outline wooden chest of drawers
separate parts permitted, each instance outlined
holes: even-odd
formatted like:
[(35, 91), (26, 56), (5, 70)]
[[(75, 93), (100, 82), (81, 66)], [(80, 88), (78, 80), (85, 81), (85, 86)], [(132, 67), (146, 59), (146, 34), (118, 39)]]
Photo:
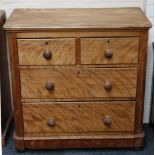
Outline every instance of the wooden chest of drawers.
[(143, 116), (143, 110), (144, 88), (147, 48), (148, 29), (152, 26), (139, 8), (116, 8), (114, 9), (33, 9), (16, 9), (8, 20), (5, 26), (8, 35), (10, 51), (10, 56), (12, 71), (12, 84), (14, 107), (15, 133), (14, 137), (16, 144), (16, 148), (21, 150), (27, 148), (35, 149), (64, 148), (74, 148), (125, 147), (139, 147), (143, 146), (144, 133), (142, 128)]

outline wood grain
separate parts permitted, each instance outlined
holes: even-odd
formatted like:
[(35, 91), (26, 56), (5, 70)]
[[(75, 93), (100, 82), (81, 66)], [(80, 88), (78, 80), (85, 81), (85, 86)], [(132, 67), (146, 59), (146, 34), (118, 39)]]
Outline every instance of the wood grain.
[[(27, 148), (31, 149), (72, 148), (134, 147), (142, 147), (144, 136), (142, 125), (143, 115), (144, 91), (146, 64), (148, 30), (151, 26), (151, 24), (142, 11), (138, 8), (120, 8), (80, 9), (16, 9), (8, 20), (4, 27), (8, 33), (12, 78), (13, 103), (15, 126), (15, 147), (20, 150)], [(43, 51), (45, 45), (55, 50), (52, 59), (46, 62), (42, 59)], [(111, 60), (107, 60), (103, 59), (102, 51), (105, 47), (112, 48), (114, 54)], [(110, 126), (103, 125), (103, 116), (110, 115), (112, 122)], [(45, 87), (47, 81), (54, 82), (54, 91), (48, 91)], [(47, 118), (53, 117), (56, 123), (54, 127), (47, 127)], [(112, 88), (109, 92), (104, 89), (104, 83), (109, 80), (112, 84)]]
[(98, 9), (92, 8), (87, 9), (79, 8), (73, 9), (15, 9), (5, 25), (5, 29), (10, 30), (44, 30), (50, 30), (69, 29), (141, 29), (147, 29), (152, 26), (151, 25), (150, 23), (144, 15), (140, 8), (96, 8)]
[[(23, 104), (23, 109), (24, 129), (24, 133), (52, 133), (77, 132), (85, 132), (118, 131), (133, 131), (134, 129), (134, 112), (135, 106), (134, 102), (118, 102), (106, 103), (102, 102), (84, 103), (79, 102), (77, 103), (64, 103), (66, 104), (59, 102), (61, 103), (39, 103), (33, 104), (29, 103)], [(112, 123), (108, 126), (103, 123), (103, 119), (105, 115), (109, 115), (111, 118)], [(51, 127), (50, 128), (47, 124), (48, 119), (52, 117), (55, 121), (55, 126)]]
[[(90, 98), (113, 97), (136, 97), (136, 87), (137, 69), (132, 69), (126, 68), (118, 69), (120, 68), (113, 69), (107, 68), (103, 69), (97, 68), (81, 69), (76, 68), (70, 69), (37, 69), (33, 68), (35, 69), (21, 69), (20, 72), (21, 88), (22, 98), (57, 98), (62, 99), (77, 98), (82, 99), (92, 97)], [(54, 83), (54, 87), (55, 87), (53, 91), (48, 91), (45, 87), (45, 85), (47, 81)], [(106, 81), (110, 81), (112, 85), (112, 90), (108, 91), (104, 89), (104, 85)]]
[[(32, 137), (32, 134), (30, 134), (25, 137), (24, 136), (25, 143), (25, 147), (27, 148), (36, 149), (34, 148), (54, 149), (59, 148), (59, 149), (63, 147), (64, 148), (104, 148), (109, 147), (107, 148), (113, 147), (117, 147), (115, 148), (122, 147), (133, 147), (133, 141), (134, 137), (133, 133), (125, 132), (105, 132), (101, 134), (98, 134), (98, 132), (92, 132), (91, 135), (88, 131), (86, 135), (86, 133), (73, 133), (73, 136), (71, 136), (67, 135), (68, 133), (65, 133), (66, 135), (56, 136), (54, 134), (56, 133), (52, 133), (52, 136), (46, 137)], [(75, 135), (77, 134), (78, 136)], [(60, 139), (61, 136), (61, 141)]]
[(140, 66), (137, 64), (105, 64), (107, 65), (102, 64), (94, 65), (96, 64), (88, 65), (82, 65), (76, 64), (76, 66), (66, 65), (54, 65), (48, 66), (50, 65), (42, 66), (21, 66), (21, 65), (17, 67), (20, 69), (28, 69), (35, 68), (40, 69), (38, 68), (44, 69), (42, 68), (47, 69), (45, 68), (50, 69), (64, 69), (62, 68), (68, 69), (76, 67), (78, 68), (76, 69), (81, 68), (86, 68), (84, 69), (89, 68), (137, 68)]
[[(142, 147), (142, 145), (139, 145), (140, 143), (142, 144), (144, 135), (143, 133), (138, 135), (137, 134), (133, 135), (133, 133), (125, 132), (103, 132), (106, 133), (99, 136), (96, 136), (99, 134), (95, 132), (92, 132), (92, 135), (78, 136), (73, 136), (62, 135), (60, 139), (59, 136), (49, 136), (48, 139), (45, 135), (45, 137), (32, 137), (32, 134), (30, 134), (25, 137), (24, 138), (24, 143), (25, 149), (53, 149), (72, 148), (108, 148), (125, 148), (138, 147)], [(18, 146), (16, 144), (16, 147), (20, 148), (20, 142), (22, 138), (17, 136), (14, 136), (15, 141), (17, 142)], [(138, 146), (133, 144), (134, 137), (135, 137), (139, 138), (138, 142)]]
[(22, 98), (21, 101), (26, 103), (31, 102), (31, 103), (40, 102), (50, 102), (63, 101), (61, 102), (75, 101), (75, 102), (78, 101), (82, 100), (83, 101), (104, 101), (102, 100), (107, 101), (130, 101), (128, 100), (133, 101), (135, 100), (135, 97), (114, 97), (98, 98), (90, 97), (88, 98), (80, 98), (82, 99), (76, 98), (72, 98), (68, 99), (62, 98), (64, 99), (60, 98), (62, 99), (58, 98), (47, 98), (49, 99), (41, 98), (37, 98), (39, 99), (33, 98), (35, 99), (29, 98)]
[[(129, 38), (82, 38), (81, 41), (81, 63), (84, 64), (121, 64), (138, 63), (138, 54), (139, 42), (139, 38), (137, 37), (131, 37)], [(110, 58), (106, 58), (104, 54), (108, 48), (109, 49), (112, 51), (112, 57)]]
[(141, 37), (140, 39), (140, 43), (141, 45), (139, 50), (140, 52), (139, 56), (140, 62), (139, 68), (138, 71), (138, 75), (137, 79), (138, 77), (137, 86), (137, 96), (136, 100), (137, 102), (136, 107), (136, 111), (135, 120), (136, 118), (135, 125), (135, 133), (137, 134), (143, 132), (143, 125), (142, 127), (143, 122), (143, 118), (144, 104), (145, 87), (145, 83), (146, 69), (147, 53), (148, 36), (148, 31), (144, 31), (146, 32), (143, 32)]
[(99, 132), (65, 132), (61, 133), (55, 132), (57, 133), (52, 132), (52, 136), (51, 133), (43, 132), (45, 133), (24, 133), (24, 140), (36, 140), (41, 139), (39, 140), (50, 139), (61, 139), (59, 138), (64, 139), (92, 139), (90, 138), (99, 139), (113, 139), (111, 138), (118, 139), (116, 138), (120, 139), (121, 137), (128, 138), (134, 138), (134, 131), (123, 131), (125, 132), (119, 131), (120, 132), (116, 131), (103, 131)]
[[(15, 127), (15, 131), (17, 136), (22, 137), (23, 137), (24, 132), (23, 131), (23, 121), (22, 112), (21, 95), (20, 82), (20, 78), (18, 66), (18, 61), (17, 46), (16, 37), (16, 33), (8, 33), (8, 37), (9, 49), (10, 59), (11, 75), (12, 87), (13, 107), (13, 111)], [(24, 142), (22, 138), (20, 141), (20, 148), (23, 149), (24, 147)]]
[[(68, 64), (73, 65), (75, 64), (75, 39), (73, 38), (55, 38), (51, 39), (18, 39), (18, 51), (19, 61), (19, 65), (70, 65)], [(45, 59), (43, 56), (43, 54), (45, 50), (49, 50), (47, 51), (51, 52), (52, 56), (50, 60)]]
[(17, 32), (17, 38), (20, 39), (27, 39), (31, 38), (33, 39), (35, 35), (35, 38), (39, 38), (41, 39), (45, 38), (60, 37), (64, 38), (65, 37), (78, 37), (76, 38), (85, 37), (136, 37), (141, 36), (141, 32), (144, 30), (120, 30), (122, 29), (115, 31), (117, 30), (107, 30), (101, 29), (103, 30), (94, 30), (96, 31), (90, 30), (85, 30), (77, 31), (73, 30), (67, 31), (68, 30), (54, 31), (47, 31), (49, 32), (43, 31), (22, 31)]
[(82, 139), (84, 140), (79, 139), (75, 139), (69, 140), (71, 139), (48, 140), (49, 139), (41, 140), (31, 140), (25, 141), (25, 148), (30, 149), (59, 149), (76, 148), (88, 148), (92, 149), (93, 148), (129, 148), (133, 147), (133, 140), (128, 138), (123, 138), (125, 139)]

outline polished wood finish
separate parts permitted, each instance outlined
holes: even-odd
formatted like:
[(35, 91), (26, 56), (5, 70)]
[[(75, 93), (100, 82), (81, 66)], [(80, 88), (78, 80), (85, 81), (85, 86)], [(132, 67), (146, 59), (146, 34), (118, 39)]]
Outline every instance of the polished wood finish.
[[(19, 65), (74, 65), (75, 63), (75, 39), (73, 38), (60, 38), (58, 39), (19, 39), (17, 40), (18, 44), (18, 51), (19, 61)], [(46, 58), (45, 59), (43, 55), (45, 51), (47, 51), (51, 52), (51, 57), (48, 61)]]
[[(77, 98), (82, 99), (91, 97), (92, 98), (102, 98), (111, 97), (109, 98), (118, 97), (130, 97), (135, 98), (136, 96), (137, 70), (138, 69), (134, 69), (124, 68), (123, 69), (117, 68), (116, 69), (104, 68), (106, 69), (98, 68), (83, 69), (79, 68), (65, 69), (66, 68), (60, 69), (21, 69), (20, 72), (21, 90), (22, 98), (50, 98), (66, 99)], [(54, 85), (54, 89), (51, 91), (46, 89), (47, 85), (47, 82)], [(104, 88), (107, 82), (111, 82), (112, 87), (111, 91)]]
[[(66, 132), (60, 133), (62, 134), (55, 132), (57, 133), (52, 132), (54, 133), (26, 133), (23, 135), (25, 136), (24, 140), (30, 140), (30, 136), (31, 138), (31, 139), (35, 140), (40, 139), (44, 139), (48, 137), (49, 140), (51, 136), (52, 138), (53, 136), (53, 139), (59, 139), (61, 137), (68, 137), (68, 139), (80, 138), (78, 139), (86, 138), (86, 135), (88, 139), (89, 138), (93, 138), (92, 137), (96, 138), (100, 139), (98, 138), (104, 137), (106, 139), (117, 138), (123, 136), (125, 137), (123, 138), (134, 138), (133, 131), (118, 132), (112, 131), (113, 132), (106, 131), (102, 132), (103, 131), (99, 132), (87, 132), (87, 135), (86, 134), (85, 132)], [(52, 134), (52, 136), (50, 135)]]
[(73, 8), (75, 9), (15, 9), (12, 14), (5, 26), (5, 29), (10, 30), (43, 30), (47, 29), (46, 30), (75, 29), (92, 29), (90, 28), (99, 29), (103, 29), (101, 28), (108, 29), (146, 29), (152, 25), (150, 23), (144, 15), (140, 8), (103, 8), (105, 9), (99, 8), (95, 9), (95, 8), (84, 9), (76, 8), (78, 9)]
[(22, 150), (24, 149), (24, 143), (22, 135), (23, 137), (23, 123), (20, 122), (23, 122), (22, 111), (21, 97), (20, 84), (19, 74), (18, 63), (17, 45), (16, 37), (16, 33), (8, 33), (8, 37), (9, 49), (10, 58), (11, 76), (12, 86), (13, 104), (13, 113), (14, 117), (15, 131), (17, 137), (22, 137), (22, 138), (19, 139), (15, 145), (18, 146), (15, 148), (19, 149), (18, 148)]
[[(78, 102), (74, 102), (76, 103), (71, 102), (71, 103), (35, 103), (27, 103), (23, 105), (23, 111), (24, 129), (24, 133), (51, 133), (51, 137), (53, 132), (56, 133), (60, 133), (73, 132), (77, 133), (86, 132), (91, 132), (112, 131), (133, 131), (134, 129), (134, 118), (135, 104), (131, 102), (132, 103), (124, 102), (106, 102), (108, 103), (100, 102), (92, 102), (94, 103), (88, 102), (84, 103)], [(106, 115), (109, 115), (111, 118), (111, 125), (104, 124), (103, 120)], [(55, 126), (51, 127), (49, 127), (47, 123), (48, 121), (52, 116), (52, 120), (50, 123), (54, 124), (53, 123), (53, 118), (55, 122)]]
[(133, 38), (131, 37), (129, 38), (82, 38), (81, 41), (81, 63), (84, 64), (120, 64), (134, 63), (138, 63), (138, 54), (139, 42), (139, 38), (137, 37)]
[(6, 17), (5, 16), (5, 12), (1, 10), (0, 11), (0, 83), (1, 91), (0, 89), (1, 101), (1, 123), (2, 143), (4, 147), (6, 145), (9, 131), (9, 128), (12, 121), (12, 115), (11, 98), (10, 85), (9, 74), (8, 61), (7, 56), (6, 41), (6, 37), (5, 33), (3, 29), (3, 26), (5, 22)]
[(15, 128), (14, 138), (17, 149), (21, 150), (25, 149), (76, 148), (127, 147), (143, 147), (144, 134), (142, 126), (145, 74), (146, 64), (147, 48), (148, 30), (152, 26), (139, 8), (119, 8), (103, 9), (99, 9), (16, 9), (8, 20), (4, 27), (8, 33), (12, 73), (13, 104), (14, 108)]
[(25, 31), (18, 31), (17, 34), (17, 38), (20, 39), (24, 39), (29, 38), (33, 39), (35, 35), (36, 38), (46, 38), (59, 37), (63, 37), (63, 38), (67, 36), (68, 37), (76, 37), (76, 39), (79, 39), (83, 37), (89, 37), (94, 38), (94, 37), (98, 38), (101, 37), (103, 38), (112, 37), (116, 38), (116, 36), (119, 37), (136, 37), (141, 35), (142, 32), (143, 34), (143, 30), (133, 30), (129, 29), (128, 31), (124, 30), (120, 30), (122, 29), (115, 31), (117, 30), (103, 30), (105, 29), (99, 30), (101, 29), (95, 30), (93, 32), (93, 28), (92, 30), (80, 30), (82, 31), (75, 30), (57, 31), (47, 31), (49, 32), (43, 31), (29, 31), (25, 33)]
[(135, 124), (135, 134), (140, 135), (136, 137), (135, 136), (134, 144), (135, 148), (136, 146), (138, 147), (142, 146), (144, 142), (143, 143), (144, 139), (141, 137), (144, 137), (143, 128), (142, 126), (143, 122), (143, 117), (144, 105), (144, 101), (145, 85), (145, 80), (146, 68), (147, 52), (148, 33), (148, 31), (144, 31), (142, 36), (140, 42), (142, 45), (140, 47), (141, 55), (139, 55), (140, 63), (138, 72), (138, 76), (137, 87), (138, 85), (137, 92), (137, 102), (136, 107)]

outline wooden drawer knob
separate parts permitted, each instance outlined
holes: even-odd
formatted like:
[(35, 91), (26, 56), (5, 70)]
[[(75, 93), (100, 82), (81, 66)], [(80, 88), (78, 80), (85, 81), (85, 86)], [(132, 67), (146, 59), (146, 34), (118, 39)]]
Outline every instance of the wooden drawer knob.
[(47, 81), (45, 86), (47, 90), (50, 90), (48, 91), (54, 90), (54, 83), (49, 81)]
[(104, 53), (105, 57), (109, 59), (112, 58), (113, 54), (112, 50), (110, 49), (106, 49), (106, 51)]
[(109, 115), (105, 115), (103, 119), (103, 123), (106, 125), (111, 125), (111, 117)]
[(43, 54), (43, 57), (48, 60), (50, 60), (52, 57), (52, 53), (50, 52), (51, 51), (45, 50)]
[(104, 83), (104, 86), (105, 90), (110, 91), (112, 89), (112, 85), (111, 82), (107, 81)]
[(48, 126), (51, 127), (55, 126), (55, 122), (54, 118), (49, 118), (47, 122)]

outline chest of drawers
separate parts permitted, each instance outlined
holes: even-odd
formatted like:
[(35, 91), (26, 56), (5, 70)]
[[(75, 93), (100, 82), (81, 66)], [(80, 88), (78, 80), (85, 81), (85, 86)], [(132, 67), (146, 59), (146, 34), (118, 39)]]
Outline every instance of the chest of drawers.
[(79, 148), (122, 147), (139, 147), (143, 146), (144, 133), (142, 128), (143, 116), (143, 110), (144, 88), (147, 48), (148, 29), (152, 26), (139, 8), (116, 8), (114, 9), (15, 9), (5, 25), (9, 41), (12, 78), (12, 84), (14, 112), (15, 128), (14, 138), (17, 149), (22, 150), (26, 148), (34, 149), (67, 148)]

